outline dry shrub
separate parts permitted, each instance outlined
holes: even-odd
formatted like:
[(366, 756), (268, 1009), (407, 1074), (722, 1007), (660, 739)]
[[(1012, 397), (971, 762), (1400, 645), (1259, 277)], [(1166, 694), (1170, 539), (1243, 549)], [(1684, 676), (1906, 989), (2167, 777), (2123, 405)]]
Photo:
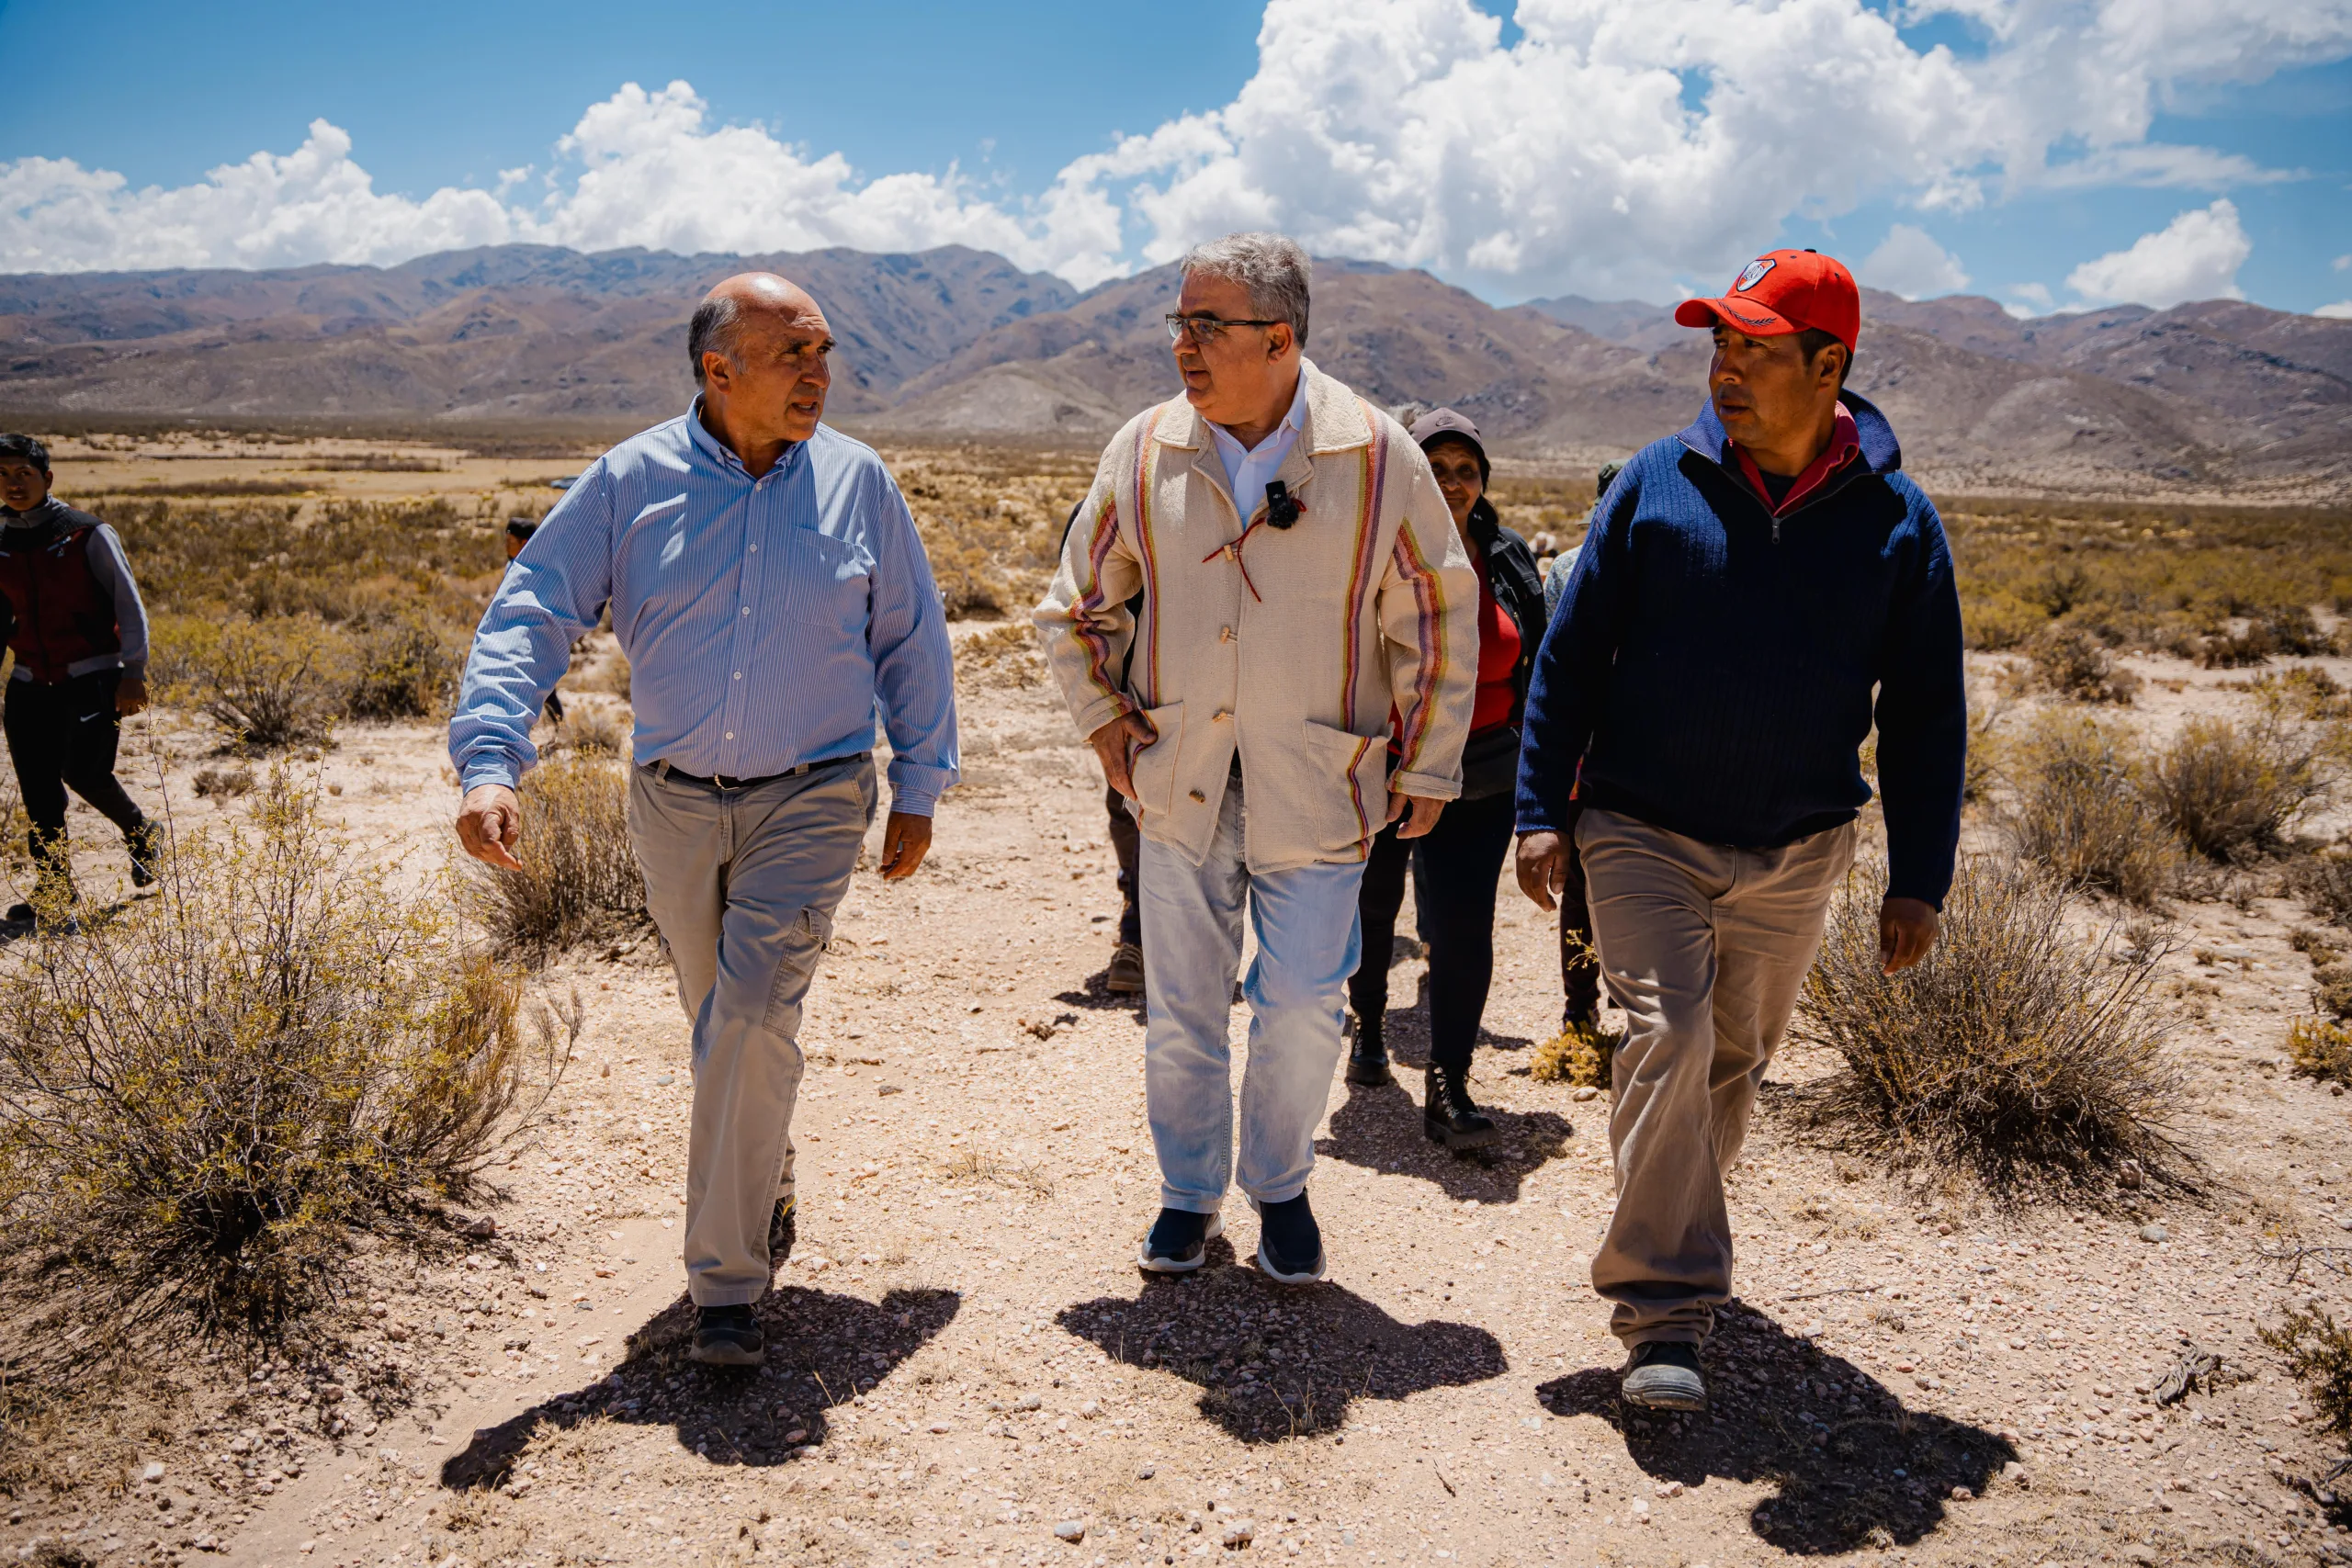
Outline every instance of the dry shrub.
[(228, 767), (209, 767), (198, 771), (193, 778), (194, 792), (200, 798), (226, 798), (239, 796), (251, 792), (256, 783), (251, 767), (240, 764)]
[(2304, 1385), (2323, 1425), (2340, 1440), (2352, 1439), (2352, 1327), (2339, 1327), (2331, 1316), (2315, 1305), (2301, 1310), (2289, 1310), (2276, 1327), (2263, 1326), (2256, 1331), (2263, 1343), (2287, 1358), (2290, 1372)]
[(2352, 845), (2339, 844), (2330, 851), (2297, 861), (2290, 865), (2288, 881), (2294, 893), (2301, 897), (2311, 913), (2339, 927), (2352, 926)]
[(2152, 904), (2173, 884), (2180, 861), (2180, 849), (2148, 809), (2143, 797), (2146, 766), (2136, 735), (2120, 724), (2107, 724), (2082, 714), (2053, 711), (2040, 713), (2011, 749), (2008, 768), (2014, 794), (2004, 814), (2005, 826), (2018, 852), (2039, 863), (2071, 887), (2109, 892), (2136, 904)]
[(1621, 1033), (1600, 1030), (1590, 1024), (1578, 1023), (1536, 1046), (1530, 1058), (1530, 1075), (1539, 1081), (1562, 1082), (1573, 1087), (1607, 1089), (1611, 1087), (1614, 1052), (1623, 1038)]
[(2001, 651), (2020, 647), (2049, 624), (2048, 612), (2007, 592), (1995, 590), (1965, 596), (1962, 603), (1963, 640), (1969, 649), (1984, 651)]
[(2218, 863), (2241, 863), (2280, 852), (2294, 823), (2325, 788), (2317, 745), (2305, 734), (2266, 716), (2242, 727), (2224, 719), (2190, 718), (2172, 742), (2155, 754), (2146, 773), (2146, 795), (2163, 821), (2192, 850)]
[[(390, 868), (359, 863), (322, 824), (314, 792), (277, 772), (248, 822), (175, 843), (156, 897), (109, 918), (84, 908), (77, 923), (27, 943), (0, 982), (0, 1231), (17, 1265), (6, 1280), (24, 1305), (93, 1314), (114, 1325), (184, 1310), (210, 1328), (262, 1329), (287, 1319), (328, 1288), (356, 1232), (416, 1235), (435, 1201), (469, 1192), (508, 1117), (554, 1083), (570, 1042), (550, 1018), (518, 1026), (519, 980), (467, 952), (445, 907), (398, 894)], [(35, 1348), (61, 1341), (19, 1317)]]
[(956, 649), (956, 675), (968, 685), (1001, 687), (1028, 687), (1040, 683), (1046, 671), (1035, 629), (1027, 621), (1010, 621), (964, 639)]
[(2290, 1026), (2287, 1045), (2294, 1075), (2352, 1089), (2352, 1033), (2335, 1019), (2305, 1018), (2296, 1020)]
[(2352, 716), (2352, 705), (2343, 686), (2321, 665), (2296, 665), (2278, 671), (2267, 671), (2253, 680), (2250, 688), (2265, 713), (2313, 721), (2337, 720)]
[(2158, 953), (2125, 951), (2110, 929), (2087, 944), (2068, 926), (2065, 887), (2057, 879), (2021, 863), (1992, 856), (1963, 861), (1943, 913), (1940, 935), (1926, 960), (1891, 978), (1881, 971), (1878, 915), (1886, 885), (1883, 863), (1858, 868), (1833, 908), (1822, 953), (1805, 980), (1794, 1032), (1838, 1053), (1844, 1070), (1791, 1092), (1803, 1124), (1834, 1149), (1883, 1156), (1899, 1165), (1970, 1169), (1993, 1190), (2016, 1196), (2046, 1180), (2093, 1187), (2127, 1157), (2152, 1174), (2177, 1171), (2186, 1157), (2162, 1127), (2180, 1085), (2161, 1050), (2170, 1021), (2153, 999)]
[(616, 647), (586, 684), (587, 689), (606, 691), (625, 701), (630, 700), (632, 688), (632, 668), (626, 653)]
[(623, 763), (576, 755), (544, 763), (526, 775), (520, 789), (525, 828), (515, 852), (524, 864), (519, 873), (478, 863), (469, 866), (469, 904), (501, 951), (542, 960), (563, 947), (643, 926), (647, 919), (642, 874), (632, 852), (627, 824), (628, 770)]
[(343, 656), (337, 638), (314, 618), (284, 615), (265, 621), (208, 621), (196, 617), (177, 617), (157, 627), (157, 649), (164, 687), (174, 698), (190, 701), (223, 728), (235, 742), (265, 750), (320, 742), (329, 737), (345, 695), (334, 671)]
[(345, 711), (351, 718), (385, 720), (431, 717), (445, 712), (454, 699), (463, 663), (440, 635), (420, 621), (406, 618), (364, 633), (354, 654), (355, 667), (345, 701)]
[(631, 748), (631, 728), (622, 719), (605, 707), (576, 704), (568, 709), (553, 745), (579, 755), (607, 758), (627, 756)]
[(2075, 701), (2130, 705), (2141, 685), (2138, 676), (2116, 666), (2111, 653), (2100, 640), (2079, 626), (2061, 624), (2046, 626), (2025, 646), (2037, 684), (2045, 690)]

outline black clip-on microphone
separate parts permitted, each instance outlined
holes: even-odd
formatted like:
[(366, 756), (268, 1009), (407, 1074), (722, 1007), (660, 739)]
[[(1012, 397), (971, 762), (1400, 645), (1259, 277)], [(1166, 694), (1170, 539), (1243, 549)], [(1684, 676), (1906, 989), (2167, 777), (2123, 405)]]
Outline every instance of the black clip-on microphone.
[(1284, 481), (1273, 480), (1266, 486), (1266, 524), (1276, 529), (1287, 529), (1297, 522), (1303, 512), (1303, 502), (1288, 492)]

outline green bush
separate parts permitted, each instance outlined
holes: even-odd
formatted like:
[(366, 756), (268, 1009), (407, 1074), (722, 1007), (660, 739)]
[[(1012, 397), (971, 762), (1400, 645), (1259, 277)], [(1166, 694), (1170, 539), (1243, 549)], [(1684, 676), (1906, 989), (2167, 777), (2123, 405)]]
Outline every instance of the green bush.
[(156, 897), (108, 917), (88, 908), (19, 948), (0, 980), (0, 1229), (20, 1303), (90, 1309), (109, 1319), (186, 1307), (209, 1325), (266, 1329), (327, 1291), (356, 1233), (415, 1234), (435, 1201), (469, 1193), (503, 1131), (561, 1068), (569, 1031), (548, 1018), (518, 1027), (519, 980), (468, 952), (442, 904), (403, 897), (390, 868), (361, 863), (322, 827), (315, 795), (277, 772), (249, 818), (174, 844)]
[(1805, 980), (1793, 1032), (1838, 1055), (1844, 1070), (1792, 1091), (1791, 1103), (1808, 1132), (1833, 1147), (1878, 1154), (1899, 1165), (1969, 1169), (1994, 1190), (2018, 1193), (2048, 1179), (2098, 1187), (2130, 1158), (2150, 1173), (2177, 1172), (2186, 1158), (2164, 1127), (2181, 1087), (2163, 1047), (2171, 1025), (2153, 993), (2165, 942), (2120, 939), (2113, 929), (2087, 942), (2070, 926), (2064, 884), (2029, 864), (1993, 856), (1964, 859), (1944, 908), (1939, 937), (1925, 960), (1893, 977), (1881, 972), (1878, 914), (1886, 886), (1883, 863), (1859, 867), (1833, 908), (1822, 952)]
[(374, 628), (361, 636), (355, 652), (356, 670), (351, 677), (344, 705), (346, 715), (355, 719), (430, 718), (445, 712), (455, 698), (462, 663), (443, 637), (420, 621), (404, 620)]

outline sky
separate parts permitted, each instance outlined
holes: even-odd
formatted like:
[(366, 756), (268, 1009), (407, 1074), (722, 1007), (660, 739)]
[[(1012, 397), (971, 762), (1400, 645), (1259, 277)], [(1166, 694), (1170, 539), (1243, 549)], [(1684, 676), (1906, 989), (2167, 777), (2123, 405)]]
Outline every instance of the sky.
[(1178, 256), (1186, 243), (1239, 228), (1280, 228), (1323, 254), (1420, 266), (1498, 303), (1566, 294), (1658, 301), (1722, 290), (1748, 257), (1776, 245), (1811, 245), (1848, 259), (1864, 282), (1913, 297), (1983, 293), (2017, 313), (2239, 297), (2281, 310), (2352, 317), (2352, 0), (1209, 0), (1177, 12), (1115, 0), (796, 5), (709, 0), (689, 11), (588, 0), (409, 0), (398, 6), (234, 0), (198, 7), (138, 0), (0, 0), (0, 51), (15, 90), (0, 130), (0, 272), (397, 263), (431, 251), (510, 242), (724, 253), (973, 244), (1086, 288)]

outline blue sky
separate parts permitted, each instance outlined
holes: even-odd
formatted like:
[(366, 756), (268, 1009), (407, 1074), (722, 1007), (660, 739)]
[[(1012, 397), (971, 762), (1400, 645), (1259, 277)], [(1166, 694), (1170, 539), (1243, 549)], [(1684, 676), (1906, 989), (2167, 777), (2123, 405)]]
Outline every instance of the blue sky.
[[(717, 2), (684, 14), (607, 3), (164, 6), (135, 0), (6, 0), (0, 45), (23, 96), (0, 139), (0, 270), (400, 259), (422, 247), (513, 239), (688, 249), (900, 248), (962, 240), (1088, 283), (1158, 260), (1201, 233), (1269, 220), (1330, 251), (1424, 265), (1498, 301), (1566, 291), (1664, 299), (1720, 284), (1747, 254), (1778, 243), (1820, 244), (1905, 293), (1985, 292), (2022, 310), (2131, 298), (2233, 293), (2296, 311), (2352, 300), (2352, 19), (2340, 0), (2242, 0), (2201, 21), (2189, 5), (2164, 7), (2165, 33), (2125, 0), (1951, 0), (1891, 15), (1882, 0), (1694, 0), (1683, 37), (1657, 37), (1638, 0), (1526, 0), (1524, 9), (1453, 0), (1207, 4), (1171, 25), (1166, 7), (1050, 0), (1016, 6), (888, 2), (815, 6)], [(282, 161), (223, 184), (209, 172), (261, 154)]]

